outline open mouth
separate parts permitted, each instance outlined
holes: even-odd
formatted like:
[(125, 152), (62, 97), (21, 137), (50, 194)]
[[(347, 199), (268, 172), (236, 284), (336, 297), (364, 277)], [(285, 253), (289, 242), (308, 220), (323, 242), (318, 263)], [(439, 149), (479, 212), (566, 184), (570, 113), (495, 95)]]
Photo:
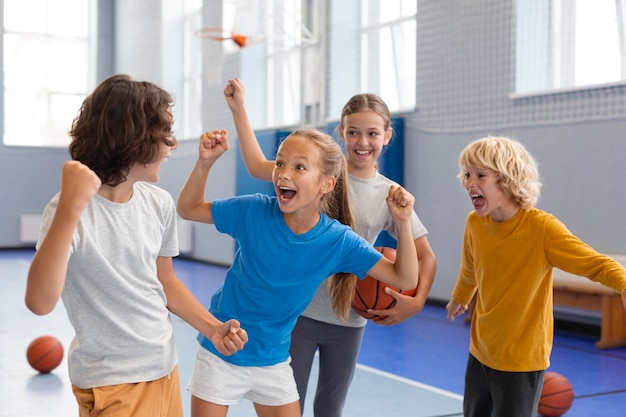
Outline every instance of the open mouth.
[(295, 189), (288, 187), (284, 187), (280, 186), (282, 187), (278, 187), (280, 201), (289, 201), (294, 198), (297, 192)]
[(470, 195), (473, 205), (476, 210), (478, 210), (484, 207), (485, 205), (485, 200), (483, 196), (479, 194), (474, 194), (476, 195)]

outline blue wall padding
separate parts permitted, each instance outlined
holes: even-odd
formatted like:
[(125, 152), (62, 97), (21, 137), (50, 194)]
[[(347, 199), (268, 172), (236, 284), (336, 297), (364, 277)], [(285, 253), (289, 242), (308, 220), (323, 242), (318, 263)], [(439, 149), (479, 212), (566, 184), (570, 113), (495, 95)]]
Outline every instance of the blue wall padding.
[(275, 146), (273, 156), (274, 159), (276, 154), (276, 153), (279, 147), (282, 142), (293, 130), (286, 130), (282, 129), (284, 130), (279, 130), (275, 132)]
[[(256, 179), (250, 176), (244, 163), (241, 154), (239, 146), (237, 146), (236, 169), (236, 178), (235, 191), (236, 195), (259, 193), (274, 195), (273, 183)], [(256, 132), (257, 139), (267, 159), (274, 159), (276, 152), (276, 133), (275, 129), (270, 131), (264, 131)]]
[[(237, 146), (236, 169), (236, 178), (235, 191), (236, 195), (240, 195), (257, 193), (261, 193), (271, 195), (275, 195), (273, 184), (270, 182), (259, 180), (251, 177), (243, 161), (239, 146)], [(255, 132), (258, 141), (264, 154), (268, 160), (274, 160), (276, 155), (277, 150), (280, 144), (291, 132), (290, 130), (270, 130)]]
[[(403, 175), (404, 171), (404, 122), (402, 118), (395, 117), (391, 119), (394, 132), (391, 142), (384, 149), (379, 159), (379, 169), (382, 174), (402, 185), (404, 181)], [(236, 195), (259, 193), (274, 195), (274, 191), (272, 183), (255, 179), (250, 176), (242, 159), (239, 147), (237, 147), (236, 170)], [(267, 159), (274, 159), (279, 145), (291, 131), (287, 130), (270, 130), (256, 132), (257, 139)], [(396, 247), (396, 241), (384, 231), (376, 242), (376, 246)], [(338, 121), (327, 125), (323, 130), (339, 141), (337, 131)]]

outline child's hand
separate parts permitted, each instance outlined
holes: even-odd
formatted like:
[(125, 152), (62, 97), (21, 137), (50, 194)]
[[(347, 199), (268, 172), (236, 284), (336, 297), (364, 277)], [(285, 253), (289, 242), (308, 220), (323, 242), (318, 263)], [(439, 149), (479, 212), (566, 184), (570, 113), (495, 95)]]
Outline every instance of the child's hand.
[(468, 306), (459, 304), (459, 303), (452, 299), (449, 302), (446, 306), (447, 314), (447, 318), (452, 321), (457, 317), (463, 314), (468, 310)]
[(410, 219), (412, 214), (415, 200), (412, 194), (411, 194), (403, 188), (399, 186), (391, 186), (386, 200), (391, 216), (397, 221), (404, 221)]
[(225, 356), (229, 356), (237, 352), (243, 348), (248, 339), (247, 332), (240, 327), (240, 323), (236, 320), (231, 319), (223, 324), (221, 326), (213, 335), (211, 339), (212, 342), (218, 351)]
[(234, 79), (230, 79), (224, 90), (224, 95), (227, 103), (230, 109), (233, 110), (244, 106), (244, 88), (242, 82), (238, 77)]
[(101, 181), (95, 172), (85, 165), (78, 161), (72, 160), (64, 163), (62, 170), (60, 196), (60, 201), (71, 203), (78, 209), (82, 211), (89, 203), (101, 187)]
[(199, 146), (199, 159), (209, 162), (213, 162), (219, 158), (229, 147), (228, 140), (228, 134), (226, 130), (214, 130), (216, 131), (203, 133), (200, 139)]
[(385, 288), (385, 292), (394, 298), (396, 302), (393, 307), (383, 310), (368, 309), (368, 313), (378, 316), (372, 320), (375, 324), (391, 326), (401, 323), (414, 315), (423, 309), (424, 304), (419, 302), (415, 297), (403, 294), (388, 287)]

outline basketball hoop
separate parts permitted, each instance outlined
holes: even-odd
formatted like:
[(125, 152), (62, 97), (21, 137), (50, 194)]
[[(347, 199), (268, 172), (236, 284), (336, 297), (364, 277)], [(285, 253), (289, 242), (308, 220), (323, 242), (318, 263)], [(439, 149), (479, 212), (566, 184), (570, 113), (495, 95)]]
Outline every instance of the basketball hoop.
[(224, 31), (223, 29), (219, 28), (202, 28), (197, 30), (195, 34), (199, 37), (203, 39), (208, 39), (220, 41), (228, 40), (232, 40), (238, 47), (242, 48), (247, 46), (250, 37), (248, 36), (233, 32)]

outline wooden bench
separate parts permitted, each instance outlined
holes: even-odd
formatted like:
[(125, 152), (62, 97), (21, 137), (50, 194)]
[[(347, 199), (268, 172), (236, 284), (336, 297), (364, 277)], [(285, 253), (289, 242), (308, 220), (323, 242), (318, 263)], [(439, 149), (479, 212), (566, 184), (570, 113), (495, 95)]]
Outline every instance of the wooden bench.
[[(621, 298), (621, 294), (609, 288), (585, 278), (571, 274), (555, 268), (553, 272), (554, 305), (601, 312), (600, 325), (600, 338), (595, 345), (597, 349), (604, 349), (620, 347), (626, 347), (626, 315)], [(626, 255), (608, 255), (626, 267)], [(470, 304), (466, 321), (470, 321), (473, 310), (474, 299)]]
[[(621, 298), (621, 294), (609, 288), (585, 278), (574, 275), (555, 268), (553, 272), (554, 282), (554, 305), (572, 307), (588, 310), (599, 311), (601, 315), (600, 338), (596, 343), (596, 348), (601, 349), (613, 348), (626, 346), (626, 315)], [(626, 266), (626, 255), (609, 255), (621, 264)]]

